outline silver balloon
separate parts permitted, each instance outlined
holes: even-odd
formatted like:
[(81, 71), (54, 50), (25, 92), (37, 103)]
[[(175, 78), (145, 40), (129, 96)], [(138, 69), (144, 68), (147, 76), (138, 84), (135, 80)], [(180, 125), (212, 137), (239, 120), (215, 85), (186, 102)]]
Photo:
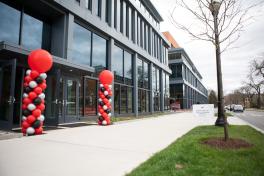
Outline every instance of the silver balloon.
[(30, 75), (31, 71), (30, 69), (26, 71), (26, 75)]
[(41, 73), (40, 76), (42, 79), (46, 79), (47, 78), (47, 74), (45, 73)]
[(45, 99), (45, 94), (43, 93), (39, 94), (38, 97), (42, 98), (40, 99)]
[(44, 115), (40, 115), (37, 119), (43, 122), (45, 119)]
[(102, 123), (102, 125), (107, 125), (107, 124), (106, 120), (103, 120)]
[(108, 91), (104, 91), (104, 95), (108, 95), (109, 94)]
[(26, 131), (27, 134), (30, 135), (34, 134), (35, 133), (35, 129), (31, 127), (28, 127)]
[(29, 87), (33, 88), (37, 87), (38, 84), (34, 81), (30, 81), (29, 83)]
[(107, 110), (108, 109), (106, 105), (104, 105), (103, 108), (105, 110)]
[(27, 106), (28, 110), (32, 111), (36, 109), (36, 106), (35, 105), (31, 103), (32, 104), (30, 104)]
[(23, 98), (27, 98), (28, 96), (28, 94), (27, 93), (23, 93)]

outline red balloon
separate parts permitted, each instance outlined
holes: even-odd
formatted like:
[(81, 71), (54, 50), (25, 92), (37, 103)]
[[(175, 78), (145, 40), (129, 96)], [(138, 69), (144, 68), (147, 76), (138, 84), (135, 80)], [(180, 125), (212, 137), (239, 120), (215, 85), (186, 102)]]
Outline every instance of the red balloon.
[(31, 91), (28, 95), (28, 98), (32, 100), (36, 98), (37, 96), (37, 94), (36, 93), (32, 91), (32, 93)]
[(108, 70), (106, 70), (102, 71), (99, 75), (99, 79), (102, 84), (111, 84), (113, 80), (113, 73), (112, 72)]
[(43, 130), (43, 129), (44, 128), (40, 127), (36, 129), (35, 130), (35, 134), (37, 135), (42, 134)]
[(31, 52), (28, 57), (28, 63), (31, 69), (34, 70), (35, 70), (41, 73), (47, 72), (52, 66), (53, 62), (51, 54), (45, 50), (41, 49), (38, 49)]
[(108, 102), (106, 103), (107, 107), (110, 107), (111, 105), (112, 104)]
[(104, 112), (105, 111), (101, 108), (100, 107), (99, 111), (102, 115)]
[(38, 85), (41, 89), (42, 87), (42, 90), (45, 90), (47, 86), (46, 83), (42, 83)]
[(109, 86), (108, 84), (104, 84), (104, 87), (108, 92)]
[(24, 82), (28, 83), (33, 80), (32, 79), (30, 76), (26, 76), (24, 79)]
[(30, 76), (33, 80), (34, 79), (39, 76), (39, 72), (35, 70), (32, 70), (30, 74)]
[(32, 124), (36, 119), (33, 115), (29, 115), (26, 120), (29, 124)]
[(103, 101), (106, 105), (108, 102), (109, 102), (107, 98), (104, 98)]
[(40, 87), (36, 87), (35, 89), (34, 87), (34, 92), (38, 94), (41, 94), (42, 92), (42, 88)]
[(27, 105), (33, 101), (31, 99), (26, 97), (26, 98), (23, 99), (23, 104)]
[(23, 87), (27, 87), (29, 84), (25, 82), (23, 85), (25, 86)]
[(22, 110), (23, 110), (27, 109), (27, 105), (25, 104), (22, 105)]
[(36, 117), (39, 117), (41, 114), (41, 110), (39, 109), (35, 109), (34, 111), (33, 109), (32, 115)]
[(104, 112), (103, 114), (102, 112), (102, 117), (106, 118), (108, 115), (108, 114)]
[(110, 96), (112, 96), (112, 91), (111, 91), (107, 94)]
[(41, 99), (41, 103), (45, 104), (45, 100), (43, 99)]
[(102, 125), (102, 123), (99, 119), (98, 121), (98, 124), (101, 125)]
[(26, 133), (26, 128), (22, 128), (21, 131), (25, 136)]
[(102, 93), (100, 96), (101, 99), (104, 99), (105, 97)]
[(41, 104), (37, 106), (37, 110), (38, 109), (42, 111), (46, 110), (45, 109), (45, 106), (42, 102)]
[(30, 125), (27, 121), (23, 121), (22, 124), (22, 128), (27, 129), (29, 126), (30, 128)]

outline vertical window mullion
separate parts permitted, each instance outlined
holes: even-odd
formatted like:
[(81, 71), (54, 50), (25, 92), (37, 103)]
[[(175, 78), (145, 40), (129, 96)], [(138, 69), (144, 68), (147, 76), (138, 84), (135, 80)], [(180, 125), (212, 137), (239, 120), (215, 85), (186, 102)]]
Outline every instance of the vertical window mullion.
[(91, 31), (91, 37), (90, 50), (91, 51), (90, 54), (90, 66), (92, 66), (92, 62), (93, 50), (93, 34)]
[(22, 35), (23, 31), (23, 25), (24, 11), (24, 6), (21, 7), (20, 18), (20, 23), (19, 27), (20, 25), (19, 30), (19, 39), (18, 44), (21, 45), (22, 45), (22, 41), (23, 37)]

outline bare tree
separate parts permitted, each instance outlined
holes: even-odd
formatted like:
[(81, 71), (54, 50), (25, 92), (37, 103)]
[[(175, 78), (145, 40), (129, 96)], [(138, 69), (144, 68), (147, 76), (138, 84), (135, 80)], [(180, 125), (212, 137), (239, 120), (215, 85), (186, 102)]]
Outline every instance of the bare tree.
[[(176, 0), (176, 5), (171, 12), (169, 18), (172, 23), (175, 27), (184, 31), (188, 33), (193, 39), (207, 41), (213, 43), (213, 45), (216, 45), (215, 38), (216, 31), (214, 27), (214, 17), (211, 11), (211, 6), (212, 0), (192, 0), (188, 1), (184, 0)], [(236, 41), (240, 38), (241, 33), (245, 27), (245, 26), (249, 25), (254, 16), (249, 15), (249, 11), (263, 4), (263, 0), (248, 1), (246, 0), (220, 0), (220, 7), (218, 15), (219, 18), (217, 19), (218, 29), (219, 44), (223, 45), (224, 47), (221, 52), (225, 51), (229, 47)], [(192, 24), (187, 24), (179, 23), (175, 14), (179, 8), (183, 8), (188, 14), (193, 17)]]
[(253, 68), (255, 71), (255, 76), (262, 76), (264, 80), (264, 61), (263, 56), (259, 59), (254, 59), (251, 64)]
[(248, 76), (248, 82), (246, 84), (252, 88), (256, 92), (257, 96), (257, 104), (258, 108), (261, 108), (261, 94), (263, 90), (264, 82), (264, 78), (262, 74), (261, 73), (262, 69), (259, 68), (259, 66), (258, 62), (255, 61), (257, 60), (253, 60), (250, 64), (250, 70)]
[[(259, 2), (250, 4), (248, 1), (238, 0), (198, 0), (192, 1), (180, 0), (176, 0), (176, 7), (181, 7), (194, 17), (194, 23), (191, 25), (182, 24), (178, 22), (174, 16), (174, 12), (177, 10), (174, 8), (170, 16), (171, 22), (178, 28), (188, 33), (191, 37), (195, 39), (200, 40), (211, 42), (215, 46), (216, 56), (217, 71), (218, 101), (218, 117), (214, 125), (219, 125), (224, 126), (224, 136), (226, 141), (229, 138), (227, 124), (227, 118), (224, 113), (224, 102), (223, 91), (221, 61), (221, 53), (224, 51), (231, 45), (240, 37), (240, 33), (244, 27), (244, 26), (252, 17), (248, 15), (249, 10), (264, 2), (260, 0)], [(220, 48), (224, 43), (224, 48), (222, 51)], [(246, 6), (241, 2), (246, 2), (248, 6)]]
[[(246, 84), (240, 88), (240, 92), (241, 91), (243, 95), (244, 101), (244, 103), (246, 98), (247, 98), (250, 104), (249, 106), (252, 107), (252, 100), (254, 99), (252, 99), (254, 95), (254, 93), (251, 86), (249, 86)], [(244, 108), (246, 105), (247, 104), (244, 104)]]

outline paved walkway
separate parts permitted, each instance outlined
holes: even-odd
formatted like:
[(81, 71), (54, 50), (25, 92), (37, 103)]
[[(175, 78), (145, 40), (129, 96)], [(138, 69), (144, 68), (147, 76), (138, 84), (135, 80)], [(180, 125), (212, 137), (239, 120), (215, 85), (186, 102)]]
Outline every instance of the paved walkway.
[[(67, 129), (51, 131), (44, 135), (38, 136), (26, 137), (0, 141), (0, 176), (13, 176), (17, 175), (24, 176), (104, 176), (121, 176), (129, 172), (157, 152), (163, 149), (184, 134), (196, 126), (201, 125), (214, 124), (215, 118), (194, 118), (191, 113), (178, 113), (164, 116), (158, 118), (154, 118), (132, 121), (134, 122), (121, 123), (106, 127), (94, 126), (90, 126)], [(230, 118), (228, 123), (235, 124), (245, 124), (243, 121), (236, 118)]]

